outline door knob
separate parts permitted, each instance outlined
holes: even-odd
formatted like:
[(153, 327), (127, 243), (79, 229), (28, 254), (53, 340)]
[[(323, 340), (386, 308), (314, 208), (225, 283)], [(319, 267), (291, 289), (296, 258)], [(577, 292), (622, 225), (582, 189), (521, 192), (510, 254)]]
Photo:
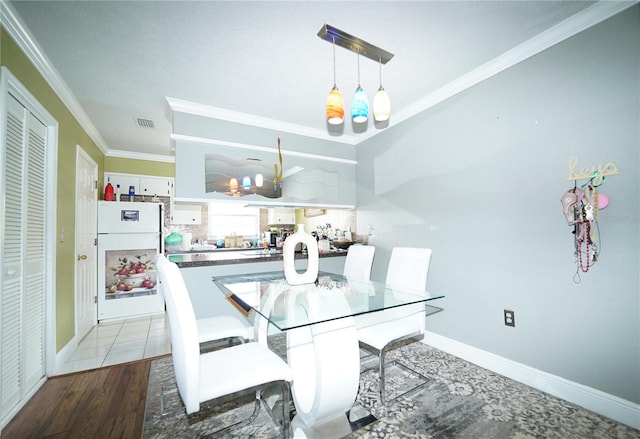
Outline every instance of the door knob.
[(78, 255), (78, 260), (85, 260), (87, 259), (87, 255)]

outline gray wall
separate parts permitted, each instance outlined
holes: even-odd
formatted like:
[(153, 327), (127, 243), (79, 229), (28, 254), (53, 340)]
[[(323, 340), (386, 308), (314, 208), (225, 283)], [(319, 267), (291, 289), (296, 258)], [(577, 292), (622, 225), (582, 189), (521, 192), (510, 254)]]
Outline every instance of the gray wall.
[[(372, 277), (383, 281), (392, 246), (421, 246), (434, 248), (428, 289), (447, 295), (441, 303), (446, 310), (427, 319), (430, 331), (625, 399), (640, 404), (639, 248), (640, 14), (637, 5), (461, 93), (358, 146), (358, 233), (366, 232), (370, 224), (375, 230), (370, 242), (378, 247)], [(622, 175), (608, 177), (600, 189), (611, 198), (610, 207), (600, 212), (601, 259), (574, 284), (576, 269), (572, 230), (563, 217), (560, 198), (574, 183), (566, 181), (570, 157), (578, 156), (580, 167), (614, 162)], [(502, 313), (504, 308), (515, 310), (516, 328), (504, 327)], [(393, 98), (393, 86), (386, 85)]]

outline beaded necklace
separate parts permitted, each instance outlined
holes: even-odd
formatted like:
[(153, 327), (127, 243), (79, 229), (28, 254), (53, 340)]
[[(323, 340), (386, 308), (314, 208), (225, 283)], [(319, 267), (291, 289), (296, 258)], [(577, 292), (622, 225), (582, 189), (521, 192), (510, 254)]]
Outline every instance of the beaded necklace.
[[(581, 271), (585, 273), (589, 271), (590, 265), (590, 241), (589, 237), (590, 233), (590, 221), (585, 221), (580, 228), (580, 237), (577, 237), (578, 242), (577, 245), (577, 250), (579, 262), (579, 267)], [(583, 264), (582, 249), (582, 245), (583, 241), (585, 243), (586, 257), (586, 264), (587, 265)]]

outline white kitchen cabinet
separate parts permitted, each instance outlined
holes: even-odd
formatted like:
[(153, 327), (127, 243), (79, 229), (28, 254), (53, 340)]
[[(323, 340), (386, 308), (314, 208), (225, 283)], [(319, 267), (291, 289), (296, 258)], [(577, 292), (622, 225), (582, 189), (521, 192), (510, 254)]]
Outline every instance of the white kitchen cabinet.
[[(259, 150), (255, 149), (222, 145), (194, 144), (178, 140), (176, 144), (175, 179), (175, 198), (187, 202), (198, 200), (223, 200), (247, 205), (270, 206), (281, 208), (302, 207), (329, 208), (354, 208), (356, 197), (356, 160), (349, 158), (323, 156), (316, 154), (283, 154), (282, 173), (280, 171), (279, 156), (277, 150), (265, 148)], [(205, 165), (195, 169), (193, 163), (199, 163)], [(286, 223), (292, 223), (287, 218)]]
[(139, 184), (140, 189), (136, 188), (136, 195), (155, 196), (153, 195), (171, 197), (173, 194), (173, 178), (165, 177), (161, 177), (141, 176)]
[(295, 209), (277, 208), (268, 209), (268, 225), (285, 225), (295, 224)]
[(202, 208), (200, 205), (196, 205), (172, 204), (171, 223), (174, 224), (198, 225), (202, 224)]
[(170, 177), (162, 177), (120, 173), (104, 172), (104, 184), (111, 183), (115, 191), (119, 183), (120, 187), (120, 194), (125, 195), (129, 195), (129, 186), (134, 186), (136, 195), (141, 195), (153, 197), (154, 195), (166, 197), (173, 197), (173, 189), (174, 179)]

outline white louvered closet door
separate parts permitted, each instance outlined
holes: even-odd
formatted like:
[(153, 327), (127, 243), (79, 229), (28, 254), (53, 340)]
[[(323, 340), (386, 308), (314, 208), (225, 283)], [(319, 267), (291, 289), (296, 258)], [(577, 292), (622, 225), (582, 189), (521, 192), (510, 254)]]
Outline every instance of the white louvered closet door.
[(0, 260), (2, 264), (2, 290), (0, 307), (1, 317), (1, 383), (2, 413), (7, 414), (21, 402), (45, 376), (44, 346), (45, 342), (45, 227), (46, 127), (10, 94), (7, 99), (6, 144), (4, 156), (0, 161), (2, 168), (1, 195), (4, 202), (1, 207), (3, 216)]

